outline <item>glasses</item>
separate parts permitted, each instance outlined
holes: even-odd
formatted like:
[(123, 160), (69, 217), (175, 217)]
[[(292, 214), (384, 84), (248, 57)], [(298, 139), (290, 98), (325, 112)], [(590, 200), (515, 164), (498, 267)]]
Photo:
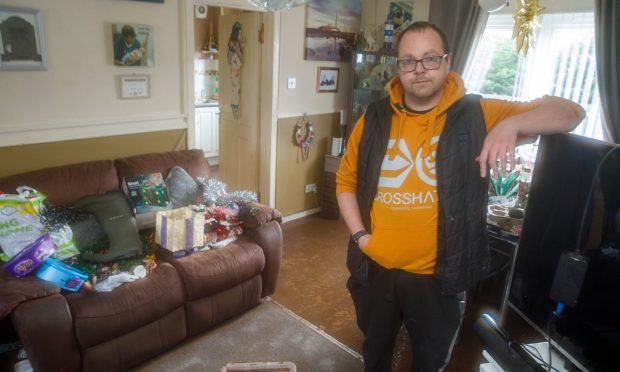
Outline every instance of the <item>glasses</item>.
[(423, 68), (426, 70), (435, 70), (439, 68), (443, 59), (447, 58), (448, 53), (441, 56), (429, 56), (422, 59), (399, 59), (397, 62), (398, 71), (403, 72), (411, 72), (415, 70), (418, 63), (421, 63)]

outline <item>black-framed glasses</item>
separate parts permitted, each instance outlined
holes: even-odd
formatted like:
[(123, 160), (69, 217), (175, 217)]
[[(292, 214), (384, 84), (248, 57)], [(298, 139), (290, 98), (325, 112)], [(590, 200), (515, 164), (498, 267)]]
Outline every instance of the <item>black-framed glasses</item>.
[(427, 70), (435, 70), (439, 68), (443, 59), (446, 59), (449, 54), (447, 53), (441, 56), (429, 56), (422, 59), (411, 59), (407, 58), (398, 60), (397, 63), (398, 70), (401, 72), (411, 72), (415, 70), (418, 63), (421, 63), (423, 68)]

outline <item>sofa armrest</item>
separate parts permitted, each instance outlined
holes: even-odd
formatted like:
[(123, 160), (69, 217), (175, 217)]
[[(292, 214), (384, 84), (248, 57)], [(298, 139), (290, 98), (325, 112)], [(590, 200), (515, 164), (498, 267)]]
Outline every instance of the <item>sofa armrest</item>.
[(0, 319), (9, 315), (15, 307), (24, 302), (31, 300), (60, 293), (60, 288), (56, 286), (38, 279), (32, 275), (21, 278), (16, 278), (11, 276), (4, 270), (0, 270)]
[(278, 210), (263, 204), (257, 203), (252, 203), (247, 205), (242, 206), (239, 212), (239, 218), (243, 225), (244, 229), (254, 229), (271, 221), (276, 221), (281, 224), (282, 220), (282, 214)]
[(75, 336), (72, 317), (65, 297), (58, 294), (23, 302), (12, 311), (12, 321), (19, 338), (27, 353), (32, 366), (35, 371), (81, 371), (81, 360), (79, 348)]
[(261, 297), (265, 297), (274, 293), (276, 289), (280, 268), (282, 255), (282, 231), (280, 225), (277, 221), (271, 221), (261, 225), (255, 229), (251, 229), (245, 232), (251, 236), (263, 249), (265, 257), (265, 267), (262, 273), (262, 290)]

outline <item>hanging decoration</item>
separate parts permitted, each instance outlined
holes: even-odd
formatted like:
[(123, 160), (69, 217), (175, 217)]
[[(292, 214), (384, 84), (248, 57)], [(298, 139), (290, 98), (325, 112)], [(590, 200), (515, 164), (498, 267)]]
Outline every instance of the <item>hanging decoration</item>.
[[(305, 161), (308, 159), (310, 146), (314, 141), (315, 137), (315, 133), (313, 125), (311, 121), (307, 120), (305, 112), (302, 117), (298, 121), (295, 126), (295, 130), (294, 137), (295, 141), (301, 148), (302, 160)], [(305, 127), (305, 133), (303, 132)]]
[(545, 8), (540, 6), (538, 0), (518, 0), (516, 11), (514, 16), (515, 20), (515, 25), (513, 31), (513, 36), (516, 40), (516, 48), (518, 54), (520, 52), (526, 55), (529, 48), (534, 46), (534, 33), (535, 29), (541, 27), (538, 18)]
[(243, 50), (245, 46), (245, 39), (242, 34), (242, 27), (239, 21), (236, 21), (233, 26), (229, 39), (228, 44), (227, 62), (231, 67), (231, 106), (234, 118), (239, 120), (240, 116), (240, 101), (241, 79), (241, 71), (243, 60)]

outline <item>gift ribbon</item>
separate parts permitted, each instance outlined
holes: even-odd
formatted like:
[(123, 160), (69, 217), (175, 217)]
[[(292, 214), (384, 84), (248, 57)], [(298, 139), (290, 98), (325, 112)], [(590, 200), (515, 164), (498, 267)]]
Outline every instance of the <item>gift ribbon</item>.
[(193, 218), (187, 218), (189, 219), (185, 219), (185, 226), (186, 230), (185, 239), (185, 249), (189, 249), (193, 248)]
[(167, 248), (167, 217), (164, 215), (162, 215), (161, 220), (161, 229), (160, 233), (161, 237), (161, 245), (163, 248)]

